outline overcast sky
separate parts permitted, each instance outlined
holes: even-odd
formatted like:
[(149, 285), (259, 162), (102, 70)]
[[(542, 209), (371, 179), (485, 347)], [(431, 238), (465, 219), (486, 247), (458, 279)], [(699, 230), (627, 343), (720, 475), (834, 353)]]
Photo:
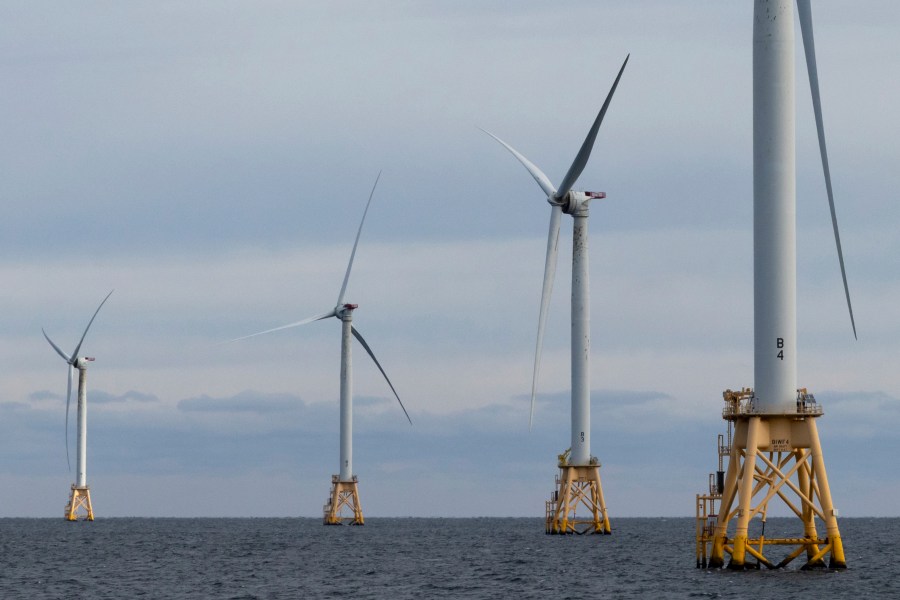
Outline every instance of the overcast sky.
[[(335, 319), (228, 345), (221, 342), (332, 309), (360, 217), (376, 174), (384, 169), (361, 240), (346, 300), (360, 304), (354, 319), (393, 381), (414, 422), (410, 427), (376, 368), (355, 346), (355, 467), (367, 516), (542, 516), (560, 454), (569, 444), (568, 305), (571, 219), (563, 219), (560, 264), (546, 340), (535, 428), (528, 433), (528, 398), (549, 211), (542, 193), (518, 162), (476, 127), (492, 130), (536, 163), (557, 184), (568, 168), (627, 53), (632, 55), (578, 187), (609, 194), (591, 206), (593, 443), (611, 516), (688, 516), (714, 468), (724, 388), (752, 386), (752, 221), (751, 68), (752, 2), (485, 2), (6, 2), (0, 5), (0, 390), (0, 516), (61, 516), (70, 483), (64, 444), (66, 366), (40, 335), (42, 327), (69, 352), (101, 299), (114, 288), (82, 348), (90, 357), (88, 475), (97, 516), (319, 516), (338, 463), (339, 326)], [(818, 62), (833, 181), (860, 341), (853, 341), (837, 264), (799, 36), (797, 57), (799, 378), (826, 408), (819, 423), (834, 500), (844, 516), (897, 515), (900, 402), (900, 260), (898, 194), (900, 3), (872, 0), (849, 10), (845, 1), (814, 1)]]

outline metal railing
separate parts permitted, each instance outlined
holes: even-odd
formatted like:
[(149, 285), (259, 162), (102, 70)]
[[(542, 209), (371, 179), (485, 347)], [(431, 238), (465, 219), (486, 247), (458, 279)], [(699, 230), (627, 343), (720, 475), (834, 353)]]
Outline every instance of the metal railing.
[[(728, 420), (739, 416), (767, 414), (759, 410), (751, 389), (746, 388), (740, 392), (726, 391), (725, 396), (726, 405), (722, 411), (723, 418)], [(795, 414), (807, 416), (820, 416), (824, 414), (823, 407), (816, 402), (814, 395), (807, 392), (806, 388), (797, 389), (796, 413), (784, 413), (788, 414)]]

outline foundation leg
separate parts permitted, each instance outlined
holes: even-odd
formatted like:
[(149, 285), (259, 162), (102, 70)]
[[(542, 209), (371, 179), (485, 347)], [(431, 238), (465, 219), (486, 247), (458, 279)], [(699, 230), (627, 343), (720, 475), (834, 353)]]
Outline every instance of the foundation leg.
[[(609, 520), (599, 474), (599, 466), (594, 469), (596, 489), (596, 496), (594, 500), (595, 507), (599, 510), (600, 523), (596, 523), (595, 528), (595, 533), (602, 533), (606, 535), (611, 535), (611, 528)], [(597, 515), (595, 512), (595, 523), (597, 520)]]
[(566, 468), (563, 473), (564, 477), (562, 479), (563, 483), (561, 487), (560, 493), (563, 494), (563, 502), (558, 513), (558, 520), (559, 524), (557, 533), (562, 534), (569, 534), (569, 523), (570, 505), (572, 493), (574, 469)]
[(760, 417), (751, 417), (748, 421), (747, 441), (745, 451), (738, 496), (739, 507), (732, 556), (728, 568), (734, 570), (743, 570), (746, 566), (746, 553), (752, 497), (754, 485), (755, 463), (758, 450), (758, 437)]
[(364, 525), (364, 519), (361, 507), (361, 503), (358, 490), (358, 482), (354, 481), (352, 485), (352, 490), (354, 514), (354, 521), (350, 524), (360, 526)]
[[(813, 562), (812, 560), (819, 552), (818, 545), (811, 540), (818, 540), (818, 534), (815, 521), (815, 514), (812, 509), (807, 503), (803, 503), (801, 512), (804, 528), (804, 537), (811, 541), (806, 545), (807, 563), (806, 567), (825, 567), (824, 561), (820, 559)], [(798, 481), (800, 490), (803, 496), (812, 501), (813, 499), (813, 489), (811, 483), (810, 472), (805, 466), (801, 466), (798, 470)], [(797, 462), (806, 461), (806, 458), (801, 450), (795, 450), (794, 455)]]
[(814, 418), (807, 418), (806, 422), (808, 426), (810, 439), (813, 476), (818, 483), (820, 505), (825, 516), (826, 533), (829, 541), (832, 545), (829, 567), (835, 569), (846, 569), (846, 563), (836, 515), (825, 468), (824, 459), (817, 430), (817, 426)]
[[(722, 499), (720, 503), (719, 513), (713, 537), (713, 542), (708, 564), (709, 568), (722, 568), (724, 564), (725, 544), (727, 537), (728, 518), (736, 493), (741, 455), (741, 451), (736, 443), (733, 442), (729, 459)], [(742, 436), (747, 426), (746, 421), (737, 421), (735, 437)]]

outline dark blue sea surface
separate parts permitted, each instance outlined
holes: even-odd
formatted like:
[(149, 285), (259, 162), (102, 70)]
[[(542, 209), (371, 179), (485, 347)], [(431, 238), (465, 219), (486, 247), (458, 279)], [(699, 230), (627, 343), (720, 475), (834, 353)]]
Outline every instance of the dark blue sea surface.
[(114, 518), (72, 524), (59, 519), (0, 519), (0, 599), (175, 598), (259, 599), (290, 598), (595, 598), (900, 598), (900, 568), (891, 548), (900, 535), (900, 519), (841, 519), (840, 525), (850, 569), (843, 571), (764, 570), (736, 573), (695, 568), (694, 519), (633, 518), (613, 520), (611, 536), (546, 536), (541, 519), (483, 518), (471, 519), (369, 518), (365, 527), (324, 527), (319, 519), (188, 519)]

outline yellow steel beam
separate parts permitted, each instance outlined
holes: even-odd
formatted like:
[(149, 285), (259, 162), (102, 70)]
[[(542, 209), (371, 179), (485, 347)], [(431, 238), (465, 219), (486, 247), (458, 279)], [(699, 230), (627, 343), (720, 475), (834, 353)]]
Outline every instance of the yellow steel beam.
[(805, 545), (801, 545), (797, 548), (781, 561), (777, 566), (777, 568), (782, 568), (786, 566), (795, 559), (805, 550), (806, 546)]
[(763, 555), (748, 544), (745, 548), (746, 552), (758, 559), (761, 563), (765, 565), (769, 568), (774, 568), (774, 565), (763, 556)]
[(833, 549), (833, 543), (829, 543), (812, 557), (809, 559), (804, 567), (817, 563), (823, 560), (824, 556)]

